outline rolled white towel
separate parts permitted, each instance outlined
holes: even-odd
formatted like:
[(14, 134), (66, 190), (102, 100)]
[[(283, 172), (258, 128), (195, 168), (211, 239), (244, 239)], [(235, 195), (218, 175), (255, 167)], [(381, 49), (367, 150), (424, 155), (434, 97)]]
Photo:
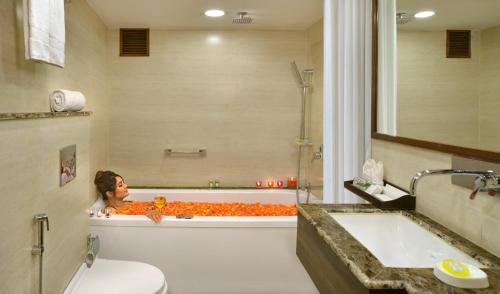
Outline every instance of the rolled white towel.
[(68, 111), (77, 111), (82, 110), (85, 106), (85, 96), (80, 92), (60, 89), (53, 91), (50, 95), (50, 99), (49, 97), (50, 103), (51, 111), (55, 112)]

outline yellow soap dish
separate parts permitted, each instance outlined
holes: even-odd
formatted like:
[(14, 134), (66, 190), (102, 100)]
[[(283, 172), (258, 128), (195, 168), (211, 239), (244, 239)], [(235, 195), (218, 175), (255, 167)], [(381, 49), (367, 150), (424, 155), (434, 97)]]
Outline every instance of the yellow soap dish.
[(487, 288), (489, 285), (488, 279), (486, 273), (477, 267), (473, 265), (465, 263), (451, 259), (446, 259), (442, 261), (437, 263), (433, 271), (435, 276), (440, 280), (445, 283), (456, 287), (463, 288)]

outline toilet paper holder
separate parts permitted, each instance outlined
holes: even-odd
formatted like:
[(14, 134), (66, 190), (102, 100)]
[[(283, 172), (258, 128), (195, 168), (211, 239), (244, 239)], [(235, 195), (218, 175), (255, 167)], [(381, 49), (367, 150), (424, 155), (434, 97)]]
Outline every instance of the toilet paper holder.
[(98, 235), (94, 235), (90, 234), (87, 237), (87, 252), (85, 256), (85, 263), (89, 269), (92, 265), (99, 251), (100, 247), (100, 240)]

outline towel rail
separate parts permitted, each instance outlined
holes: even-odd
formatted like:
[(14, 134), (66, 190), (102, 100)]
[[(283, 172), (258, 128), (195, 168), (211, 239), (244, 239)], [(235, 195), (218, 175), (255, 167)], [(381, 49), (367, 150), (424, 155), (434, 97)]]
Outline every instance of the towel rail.
[(202, 148), (191, 150), (177, 150), (170, 148), (168, 148), (164, 150), (165, 154), (170, 156), (175, 154), (178, 155), (193, 155), (206, 156), (207, 152), (208, 151), (204, 148)]

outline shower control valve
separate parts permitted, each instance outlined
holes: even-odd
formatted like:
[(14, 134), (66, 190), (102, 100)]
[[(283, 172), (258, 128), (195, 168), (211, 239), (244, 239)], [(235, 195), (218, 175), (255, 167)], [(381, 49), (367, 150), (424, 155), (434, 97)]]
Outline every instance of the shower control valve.
[(323, 145), (320, 145), (319, 150), (315, 152), (313, 152), (313, 156), (312, 160), (321, 160), (323, 156)]

